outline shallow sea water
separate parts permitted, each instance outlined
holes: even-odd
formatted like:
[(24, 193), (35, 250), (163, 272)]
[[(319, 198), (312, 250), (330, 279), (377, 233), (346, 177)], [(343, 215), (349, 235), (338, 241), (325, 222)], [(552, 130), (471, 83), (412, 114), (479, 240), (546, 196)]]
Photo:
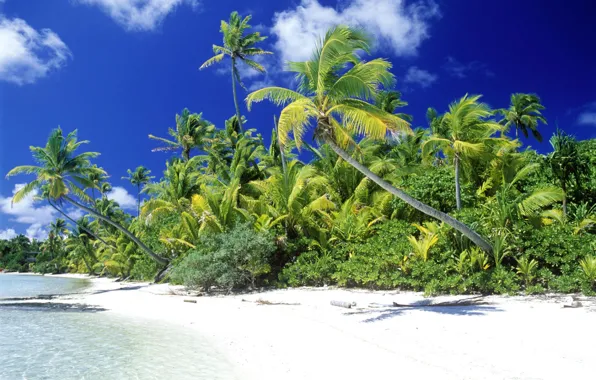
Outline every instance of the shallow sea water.
[[(182, 326), (152, 320), (126, 317), (111, 312), (74, 310), (70, 311), (50, 309), (43, 307), (4, 307), (0, 305), (0, 379), (200, 379), (234, 379), (230, 365), (196, 333)], [(87, 286), (87, 281), (35, 276), (0, 275), (0, 298), (30, 296), (42, 294), (70, 293)]]

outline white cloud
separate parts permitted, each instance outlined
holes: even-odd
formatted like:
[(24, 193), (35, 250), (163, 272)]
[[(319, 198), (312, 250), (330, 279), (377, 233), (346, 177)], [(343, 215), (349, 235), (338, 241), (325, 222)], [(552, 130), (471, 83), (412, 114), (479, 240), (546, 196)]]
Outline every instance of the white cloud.
[(81, 218), (85, 215), (86, 215), (81, 209), (75, 208), (73, 208), (68, 210), (67, 209), (66, 213), (68, 216), (74, 220), (77, 220)]
[(148, 31), (153, 30), (161, 24), (167, 15), (173, 11), (177, 7), (183, 4), (187, 4), (194, 8), (199, 5), (199, 0), (75, 0), (76, 2), (89, 5), (98, 6), (107, 14), (119, 24), (129, 31)]
[[(36, 190), (20, 202), (12, 204), (12, 197), (4, 197), (0, 196), (0, 213), (8, 215), (11, 222), (30, 225), (26, 231), (25, 235), (31, 239), (44, 240), (47, 236), (47, 232), (44, 227), (54, 220), (56, 211), (49, 205), (39, 207), (35, 206), (38, 202), (34, 199), (38, 194)], [(13, 190), (13, 195), (25, 185), (23, 184), (16, 184)], [(5, 231), (15, 231), (11, 228)]]
[(57, 34), (49, 29), (43, 29), (39, 32), (28, 25), (26, 21), (17, 18), (9, 20), (0, 14), (0, 79), (20, 85), (31, 83), (45, 76), (51, 71), (61, 68), (71, 56), (70, 50)]
[(317, 0), (303, 0), (298, 7), (274, 14), (272, 32), (278, 39), (275, 45), (276, 49), (281, 53), (282, 60), (300, 61), (310, 58), (316, 42), (330, 27), (340, 24), (363, 27), (376, 38), (378, 45), (391, 49), (395, 55), (414, 55), (422, 41), (429, 37), (428, 26), (429, 20), (440, 16), (438, 6), (432, 1), (426, 1), (420, 0), (406, 5), (406, 0), (348, 0), (340, 10), (321, 5)]
[(478, 61), (473, 61), (465, 64), (460, 62), (452, 56), (447, 57), (447, 61), (442, 67), (452, 76), (461, 79), (467, 77), (471, 73), (475, 72), (479, 72), (483, 73), (486, 77), (493, 77), (494, 73), (487, 68), (486, 64), (482, 63)]
[(124, 187), (115, 186), (107, 195), (108, 199), (116, 201), (123, 209), (136, 209), (137, 205), (137, 202), (134, 196), (132, 196)]
[(48, 232), (45, 227), (41, 224), (40, 223), (36, 223), (31, 225), (27, 228), (25, 235), (31, 240), (46, 240), (48, 236)]
[[(9, 229), (1, 230), (0, 231), (0, 240), (8, 240), (12, 239), (18, 235), (14, 229), (10, 228)], [(0, 0), (0, 4), (2, 1), (3, 0)]]
[(438, 78), (438, 76), (427, 71), (419, 68), (415, 66), (411, 66), (406, 73), (404, 80), (406, 83), (410, 83), (417, 84), (424, 88), (430, 87)]
[(580, 114), (578, 118), (578, 124), (583, 125), (591, 125), (596, 126), (596, 112), (592, 112), (588, 111)]
[[(49, 205), (37, 207), (34, 197), (38, 195), (37, 189), (21, 201), (17, 203), (12, 204), (12, 197), (0, 197), (0, 213), (6, 214), (12, 217), (11, 221), (24, 224), (37, 224), (35, 223), (47, 224), (53, 221), (54, 219), (55, 210)], [(13, 195), (25, 185), (23, 184), (16, 184), (13, 190)]]

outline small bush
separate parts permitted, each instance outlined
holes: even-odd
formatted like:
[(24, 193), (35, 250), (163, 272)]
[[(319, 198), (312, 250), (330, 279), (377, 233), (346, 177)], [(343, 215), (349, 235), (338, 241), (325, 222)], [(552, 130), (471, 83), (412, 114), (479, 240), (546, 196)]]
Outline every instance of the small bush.
[(320, 286), (330, 284), (334, 282), (332, 278), (337, 269), (338, 260), (328, 253), (321, 254), (316, 251), (309, 251), (298, 256), (295, 262), (286, 266), (279, 275), (279, 279), (282, 284), (286, 284), (293, 287), (298, 286)]
[(271, 270), (269, 261), (276, 248), (272, 236), (267, 233), (254, 231), (249, 224), (240, 224), (228, 232), (210, 236), (205, 239), (201, 246), (191, 251), (173, 272), (172, 277), (190, 288), (200, 288), (207, 291), (213, 286), (215, 286), (229, 290), (249, 286), (255, 286), (259, 276), (267, 273)]

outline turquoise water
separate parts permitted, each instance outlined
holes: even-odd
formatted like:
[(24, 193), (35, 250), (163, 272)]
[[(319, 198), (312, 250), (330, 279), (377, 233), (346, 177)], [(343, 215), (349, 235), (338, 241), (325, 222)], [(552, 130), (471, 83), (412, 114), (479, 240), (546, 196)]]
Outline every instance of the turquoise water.
[[(234, 379), (228, 363), (191, 330), (177, 325), (135, 318), (129, 318), (108, 312), (65, 311), (40, 307), (3, 307), (0, 300), (0, 379), (182, 379)], [(36, 276), (0, 275), (0, 298), (30, 296), (41, 294), (72, 293), (87, 286), (87, 281)]]

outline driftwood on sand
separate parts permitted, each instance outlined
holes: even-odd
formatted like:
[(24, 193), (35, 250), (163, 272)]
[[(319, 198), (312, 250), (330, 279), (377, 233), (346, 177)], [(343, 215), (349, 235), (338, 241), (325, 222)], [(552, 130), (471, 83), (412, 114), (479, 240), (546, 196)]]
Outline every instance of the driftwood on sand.
[(341, 307), (346, 308), (351, 308), (356, 306), (357, 305), (356, 302), (349, 302), (332, 300), (330, 303), (333, 306)]
[(466, 306), (470, 306), (486, 304), (485, 297), (483, 296), (476, 296), (467, 298), (449, 301), (444, 301), (438, 302), (432, 299), (428, 300), (423, 300), (411, 303), (404, 304), (395, 302), (387, 306), (394, 307), (412, 308), (427, 307), (445, 307)]

